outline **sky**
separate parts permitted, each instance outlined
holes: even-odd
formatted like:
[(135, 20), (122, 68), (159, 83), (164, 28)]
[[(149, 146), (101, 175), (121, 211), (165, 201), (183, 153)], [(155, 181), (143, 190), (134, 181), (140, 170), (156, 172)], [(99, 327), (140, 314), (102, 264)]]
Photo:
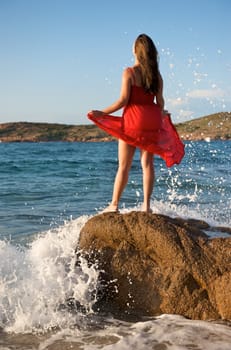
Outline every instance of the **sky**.
[[(85, 114), (92, 109), (103, 109), (118, 99), (120, 93), (122, 70), (134, 63), (132, 48), (133, 42), (139, 34), (146, 33), (152, 38), (159, 52), (159, 64), (164, 83), (165, 108), (172, 114), (173, 122), (178, 123), (214, 113), (231, 110), (231, 46), (230, 42), (231, 24), (231, 0), (132, 0), (91, 0), (0, 0), (0, 123), (23, 121), (74, 124), (90, 124)], [(121, 115), (122, 111), (117, 111), (115, 115)]]

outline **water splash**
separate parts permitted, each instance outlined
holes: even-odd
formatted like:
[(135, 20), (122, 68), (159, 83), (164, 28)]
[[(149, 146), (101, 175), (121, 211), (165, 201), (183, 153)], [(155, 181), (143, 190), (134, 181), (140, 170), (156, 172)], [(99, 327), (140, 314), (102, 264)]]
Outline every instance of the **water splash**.
[[(181, 122), (205, 115), (211, 114), (229, 109), (229, 92), (228, 94), (225, 80), (229, 69), (228, 65), (224, 65), (221, 48), (217, 48), (217, 64), (223, 67), (223, 70), (219, 77), (215, 74), (217, 70), (215, 66), (211, 71), (209, 64), (208, 65), (209, 59), (201, 47), (196, 47), (189, 53), (185, 53), (185, 57), (182, 62), (182, 54), (179, 60), (177, 56), (177, 53), (168, 48), (160, 48), (161, 61), (163, 64), (163, 73), (165, 85), (166, 107), (171, 113), (174, 121)], [(224, 77), (222, 81), (221, 79), (222, 73)]]
[(77, 322), (78, 314), (70, 314), (68, 310), (68, 301), (73, 300), (77, 300), (79, 305), (83, 305), (85, 312), (91, 313), (93, 304), (95, 303), (94, 296), (98, 277), (98, 273), (94, 267), (89, 267), (86, 262), (82, 259), (80, 264), (76, 265), (76, 257), (75, 250), (81, 226), (85, 223), (88, 218), (87, 216), (68, 223), (61, 227), (38, 236), (27, 248), (13, 246), (10, 242), (0, 241), (0, 253), (1, 261), (5, 261), (0, 268), (0, 326), (8, 331), (21, 332), (30, 332), (33, 330), (44, 330), (56, 327), (66, 328)]

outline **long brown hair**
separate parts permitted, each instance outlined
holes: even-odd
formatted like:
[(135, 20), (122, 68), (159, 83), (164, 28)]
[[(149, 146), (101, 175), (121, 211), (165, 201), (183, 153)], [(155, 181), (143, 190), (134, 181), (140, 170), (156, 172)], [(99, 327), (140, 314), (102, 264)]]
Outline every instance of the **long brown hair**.
[(148, 92), (153, 93), (157, 93), (159, 88), (159, 73), (158, 56), (158, 52), (151, 38), (145, 34), (140, 34), (135, 41), (134, 45), (134, 49), (135, 53), (140, 65), (141, 70), (142, 84), (143, 88)]

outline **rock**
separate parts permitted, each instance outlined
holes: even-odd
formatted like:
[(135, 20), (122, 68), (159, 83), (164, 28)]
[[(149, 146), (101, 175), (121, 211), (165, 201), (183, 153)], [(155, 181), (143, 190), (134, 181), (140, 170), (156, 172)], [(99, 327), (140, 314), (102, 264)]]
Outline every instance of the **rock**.
[(132, 212), (125, 214), (119, 214), (107, 213), (98, 215), (90, 219), (81, 230), (78, 249), (90, 264), (95, 264), (101, 271), (99, 284), (103, 285), (103, 289), (98, 296), (98, 307), (106, 306), (111, 310), (130, 314), (155, 316), (166, 313), (171, 314), (178, 314), (193, 319), (231, 319), (231, 238), (218, 238), (210, 239), (201, 229), (210, 229), (208, 224), (195, 220), (184, 220), (180, 218), (171, 218), (163, 215), (151, 214), (139, 212)]

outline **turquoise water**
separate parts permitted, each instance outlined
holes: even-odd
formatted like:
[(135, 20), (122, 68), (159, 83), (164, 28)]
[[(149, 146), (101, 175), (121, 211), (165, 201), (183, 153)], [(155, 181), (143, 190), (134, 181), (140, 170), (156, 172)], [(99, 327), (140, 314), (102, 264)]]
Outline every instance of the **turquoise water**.
[[(71, 218), (76, 218), (82, 215), (92, 215), (107, 205), (111, 197), (112, 187), (117, 165), (117, 145), (115, 141), (111, 143), (19, 143), (0, 144), (0, 181), (1, 185), (0, 208), (0, 235), (4, 237), (39, 232)], [(230, 224), (230, 155), (231, 145), (230, 141), (220, 142), (195, 142), (186, 144), (186, 155), (181, 165), (168, 169), (160, 158), (156, 158), (156, 183), (153, 195), (154, 204), (165, 203), (180, 212), (185, 205), (187, 210), (193, 210), (195, 215), (201, 215), (201, 209), (206, 219), (211, 220), (216, 220), (223, 224)], [(139, 152), (137, 151), (132, 168), (128, 185), (121, 201), (121, 207), (131, 208), (140, 204), (142, 200), (142, 180), (139, 159)]]
[[(83, 261), (76, 271), (74, 252), (81, 228), (88, 219), (102, 210), (110, 201), (114, 177), (117, 169), (117, 142), (104, 143), (0, 143), (0, 262), (0, 349), (127, 349), (131, 347), (141, 349), (230, 349), (231, 335), (229, 325), (185, 320), (179, 316), (166, 315), (140, 322), (120, 321), (108, 316), (95, 315), (92, 309), (93, 302), (90, 291), (97, 286), (97, 272)], [(174, 216), (202, 219), (213, 225), (230, 227), (231, 219), (231, 180), (230, 173), (231, 141), (213, 141), (211, 142), (186, 142), (186, 156), (179, 166), (168, 169), (160, 158), (155, 158), (156, 179), (152, 202), (154, 212)], [(140, 209), (142, 201), (142, 176), (138, 151), (136, 152), (128, 184), (121, 200), (120, 208), (122, 212)], [(74, 297), (87, 307), (89, 314), (83, 315), (60, 308), (66, 299)]]

